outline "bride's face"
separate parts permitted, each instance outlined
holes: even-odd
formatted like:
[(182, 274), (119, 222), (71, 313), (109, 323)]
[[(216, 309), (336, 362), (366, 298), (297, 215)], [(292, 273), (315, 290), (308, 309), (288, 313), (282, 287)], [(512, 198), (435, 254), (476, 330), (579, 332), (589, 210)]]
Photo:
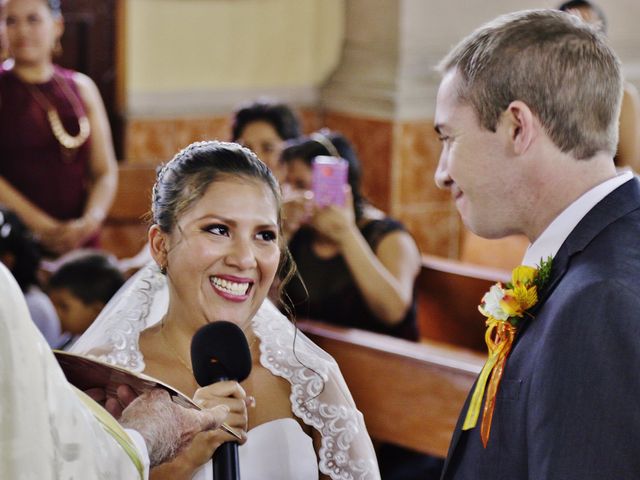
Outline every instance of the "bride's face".
[(166, 253), (165, 261), (171, 292), (169, 314), (182, 315), (181, 321), (187, 321), (197, 326), (207, 322), (227, 320), (244, 327), (253, 316), (267, 295), (276, 273), (280, 256), (277, 205), (273, 194), (267, 185), (253, 179), (226, 177), (211, 184), (203, 196), (177, 218), (177, 225), (169, 235), (157, 231), (154, 241), (162, 243), (161, 247)]

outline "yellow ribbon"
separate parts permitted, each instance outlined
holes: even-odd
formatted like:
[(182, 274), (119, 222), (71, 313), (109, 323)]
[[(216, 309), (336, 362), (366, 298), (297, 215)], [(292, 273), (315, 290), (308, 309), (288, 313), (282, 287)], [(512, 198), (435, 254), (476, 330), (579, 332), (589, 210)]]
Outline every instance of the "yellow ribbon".
[(481, 429), (481, 439), (485, 449), (488, 442), (495, 403), (495, 399), (506, 361), (515, 338), (516, 328), (508, 322), (489, 317), (486, 322), (487, 328), (485, 335), (485, 339), (488, 349), (489, 356), (481, 372), (472, 395), (462, 429), (469, 430), (476, 426), (480, 411), (484, 392), (488, 380), (487, 394), (483, 414)]

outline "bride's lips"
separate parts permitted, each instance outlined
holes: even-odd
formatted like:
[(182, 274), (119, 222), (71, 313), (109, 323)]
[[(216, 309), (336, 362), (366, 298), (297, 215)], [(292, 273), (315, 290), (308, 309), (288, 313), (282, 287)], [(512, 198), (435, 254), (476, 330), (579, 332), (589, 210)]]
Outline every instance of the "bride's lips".
[(254, 282), (252, 279), (227, 275), (210, 276), (210, 282), (215, 292), (220, 296), (228, 300), (235, 302), (242, 302), (249, 298)]

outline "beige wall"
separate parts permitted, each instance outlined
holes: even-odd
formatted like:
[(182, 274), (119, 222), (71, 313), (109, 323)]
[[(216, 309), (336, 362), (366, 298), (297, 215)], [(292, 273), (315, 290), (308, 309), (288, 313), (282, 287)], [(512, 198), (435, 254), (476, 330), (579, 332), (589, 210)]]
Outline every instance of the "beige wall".
[(180, 113), (180, 98), (183, 93), (184, 113), (188, 113), (190, 107), (198, 106), (204, 110), (215, 108), (215, 103), (228, 103), (229, 91), (250, 91), (253, 96), (261, 91), (270, 92), (290, 89), (311, 92), (323, 83), (339, 62), (344, 35), (345, 17), (344, 0), (129, 0), (126, 4), (127, 31), (126, 66), (127, 72), (126, 87), (129, 107), (134, 113), (161, 113), (164, 108), (171, 113)]

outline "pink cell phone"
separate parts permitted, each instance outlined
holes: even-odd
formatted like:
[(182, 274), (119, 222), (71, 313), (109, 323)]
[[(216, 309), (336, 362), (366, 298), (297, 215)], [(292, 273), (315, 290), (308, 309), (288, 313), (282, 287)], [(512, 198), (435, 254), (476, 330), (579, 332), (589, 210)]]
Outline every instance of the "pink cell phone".
[(345, 159), (331, 156), (316, 156), (312, 163), (312, 188), (315, 203), (320, 206), (335, 205), (343, 206), (345, 203), (345, 191), (344, 187), (347, 182), (348, 176), (348, 163)]

